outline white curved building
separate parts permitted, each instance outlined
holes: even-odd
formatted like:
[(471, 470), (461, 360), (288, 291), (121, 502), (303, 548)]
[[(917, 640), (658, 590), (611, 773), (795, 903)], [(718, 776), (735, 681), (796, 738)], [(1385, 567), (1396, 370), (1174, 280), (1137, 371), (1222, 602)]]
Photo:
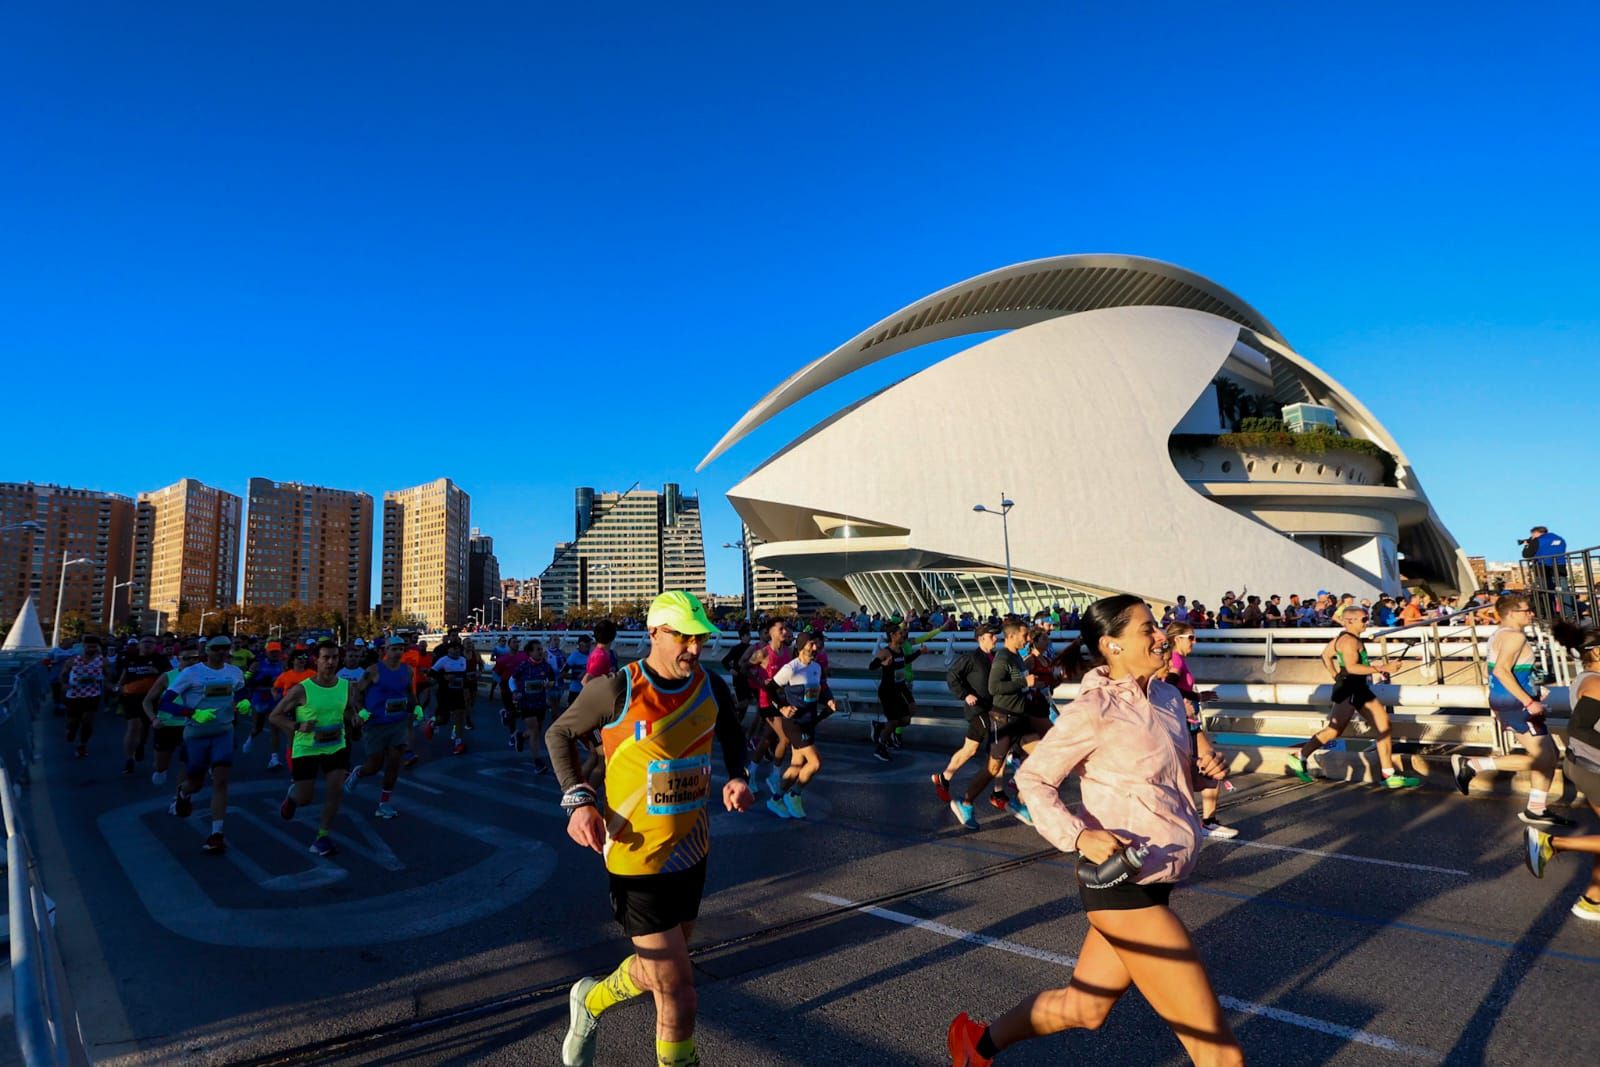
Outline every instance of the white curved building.
[[(1076, 255), (1026, 262), (977, 276), (915, 302), (799, 370), (748, 411), (700, 463), (701, 469), (753, 430), (808, 394), (874, 362), (933, 341), (974, 333), (1005, 331), (830, 415), (762, 464), (729, 491), (729, 500), (761, 543), (751, 555), (834, 606), (904, 611), (942, 603), (986, 611), (1006, 603), (1002, 522), (972, 506), (1016, 500), (1007, 523), (1019, 611), (1111, 592), (1132, 592), (1160, 604), (1183, 592), (1213, 604), (1225, 589), (1308, 594), (1321, 589), (1370, 596), (1420, 582), (1442, 593), (1470, 590), (1474, 580), (1465, 556), (1433, 510), (1398, 442), (1347, 390), (1291, 347), (1255, 309), (1213, 282), (1169, 264), (1130, 255)], [(1279, 438), (1230, 435), (1242, 412), (1272, 419), (1294, 404), (1314, 405), (1306, 414), (1337, 422), (1337, 436)], [(940, 442), (945, 459), (885, 445), (906, 439)]]

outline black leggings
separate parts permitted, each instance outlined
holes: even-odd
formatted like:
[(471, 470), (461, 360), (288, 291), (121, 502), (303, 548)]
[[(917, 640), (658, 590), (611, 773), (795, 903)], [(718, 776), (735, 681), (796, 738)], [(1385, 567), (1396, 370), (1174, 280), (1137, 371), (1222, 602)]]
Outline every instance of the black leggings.
[(69, 742), (75, 739), (79, 745), (86, 745), (93, 732), (96, 717), (101, 703), (98, 698), (66, 698), (65, 703)]

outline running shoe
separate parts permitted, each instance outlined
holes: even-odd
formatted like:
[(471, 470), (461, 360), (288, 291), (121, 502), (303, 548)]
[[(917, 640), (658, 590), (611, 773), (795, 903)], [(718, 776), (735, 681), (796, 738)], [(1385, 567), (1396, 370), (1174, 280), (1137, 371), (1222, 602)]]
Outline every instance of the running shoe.
[(950, 802), (951, 798), (948, 787), (948, 782), (941, 773), (934, 773), (931, 777), (932, 783), (941, 802), (947, 804)]
[(387, 804), (380, 804), (375, 811), (375, 817), (382, 819), (392, 819), (396, 817), (398, 813), (396, 809)]
[(1204, 836), (1226, 840), (1238, 837), (1238, 832), (1235, 828), (1224, 825), (1213, 818), (1202, 822), (1202, 831)]
[(1457, 754), (1450, 757), (1451, 764), (1455, 785), (1458, 791), (1464, 796), (1470, 795), (1470, 786), (1476, 774), (1470, 766), (1469, 758), (1463, 755)]
[(1415, 776), (1406, 775), (1397, 773), (1384, 779), (1384, 786), (1389, 789), (1414, 788), (1421, 787), (1421, 779)]
[(964, 1011), (956, 1017), (950, 1025), (947, 1037), (947, 1045), (952, 1061), (952, 1067), (990, 1067), (993, 1061), (979, 1054), (976, 1047), (987, 1028), (984, 1024), (970, 1018)]
[(413, 767), (420, 761), (419, 755), (414, 751), (408, 751), (402, 761), (403, 766), (408, 768)]
[(1575, 821), (1549, 811), (1538, 813), (1526, 809), (1518, 814), (1518, 819), (1527, 825), (1554, 829), (1561, 828), (1569, 828), (1576, 825)]
[(1307, 760), (1298, 752), (1293, 752), (1287, 757), (1286, 764), (1291, 773), (1303, 781), (1308, 783), (1312, 782), (1311, 768)]
[(599, 984), (599, 979), (586, 977), (575, 983), (569, 992), (569, 1027), (562, 1044), (562, 1067), (591, 1067), (594, 1063), (595, 1042), (594, 1037), (598, 1020), (588, 1010), (585, 1002), (589, 991)]
[(436, 727), (434, 721), (430, 720), (424, 724), (422, 732), (425, 739), (432, 741)]
[(219, 832), (213, 832), (207, 838), (203, 846), (203, 851), (207, 853), (216, 854), (220, 854), (226, 850), (226, 843), (223, 833)]
[(132, 775), (135, 770), (135, 761), (132, 759), (126, 759), (122, 773), (125, 775)]
[(1554, 853), (1550, 835), (1531, 826), (1524, 830), (1524, 856), (1527, 867), (1534, 876), (1542, 878), (1547, 864)]
[(283, 760), (277, 752), (273, 752), (270, 756), (266, 768), (269, 771), (274, 771), (280, 769), (283, 765)]
[(318, 834), (308, 850), (322, 858), (332, 857), (339, 852), (330, 835)]
[(453, 755), (461, 756), (466, 754), (467, 746), (463, 738), (458, 738), (453, 742), (451, 751)]
[(353, 793), (357, 788), (361, 779), (360, 769), (359, 768), (352, 768), (346, 777), (343, 788), (345, 793)]
[(766, 800), (766, 807), (773, 814), (783, 819), (788, 819), (792, 817), (788, 809), (782, 801), (775, 797)]
[(1586, 896), (1580, 896), (1571, 909), (1572, 914), (1578, 918), (1590, 921), (1600, 921), (1600, 902), (1592, 901)]
[(993, 790), (990, 795), (990, 802), (993, 807), (1000, 811), (1005, 811), (1009, 805), (1009, 798), (1002, 790)]
[(506, 740), (507, 748), (516, 751), (520, 751), (520, 747), (516, 736), (508, 736)]
[(971, 829), (978, 829), (978, 823), (973, 813), (973, 805), (962, 800), (954, 799), (950, 803), (949, 808), (964, 828)]
[(806, 819), (806, 814), (801, 796), (794, 793), (788, 793), (783, 798), (783, 803), (791, 817), (798, 819)]
[(167, 777), (167, 773), (160, 771), (153, 771), (150, 777), (151, 783), (158, 787), (164, 785)]
[(168, 810), (172, 814), (185, 819), (191, 814), (193, 805), (190, 797), (180, 791), (176, 795)]
[(249, 753), (254, 743), (255, 736), (253, 733), (246, 736), (241, 746), (241, 753)]
[(774, 796), (781, 796), (783, 792), (783, 773), (780, 768), (774, 767), (767, 779), (767, 783), (768, 791)]
[(279, 809), (280, 817), (286, 821), (292, 821), (295, 815), (297, 808), (297, 803), (292, 795), (287, 795), (282, 801)]
[(1014, 776), (1016, 772), (1021, 766), (1021, 761), (1014, 751), (1008, 753), (1004, 765), (1006, 769)]
[(878, 761), (886, 763), (891, 762), (892, 757), (888, 749), (882, 742), (875, 745), (873, 755)]
[(1009, 809), (1014, 816), (1025, 825), (1034, 826), (1034, 821), (1026, 805), (1020, 799), (1013, 802), (1009, 805)]

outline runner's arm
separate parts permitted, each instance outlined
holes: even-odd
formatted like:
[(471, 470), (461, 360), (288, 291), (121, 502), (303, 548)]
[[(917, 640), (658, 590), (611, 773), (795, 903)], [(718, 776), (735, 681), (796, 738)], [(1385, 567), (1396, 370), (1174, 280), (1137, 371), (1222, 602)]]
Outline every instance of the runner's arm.
[(161, 674), (142, 700), (143, 711), (147, 718), (153, 722), (156, 718), (160, 700), (167, 688), (167, 675)]
[(303, 701), (304, 691), (303, 687), (297, 685), (290, 688), (270, 713), (268, 721), (275, 728), (292, 737), (296, 727), (294, 713)]
[(620, 711), (624, 694), (625, 680), (623, 672), (618, 672), (580, 690), (564, 713), (551, 724), (545, 733), (545, 742), (551, 764), (563, 791), (585, 784), (577, 753), (577, 741), (614, 719)]
[(1572, 708), (1569, 719), (1568, 742), (1575, 740), (1583, 742), (1596, 749), (1600, 749), (1600, 681), (1590, 678), (1570, 692)]
[(1097, 747), (1101, 713), (1099, 702), (1093, 698), (1081, 698), (1074, 705), (1072, 713), (1063, 715), (1038, 743), (1014, 776), (1018, 795), (1032, 813), (1038, 833), (1062, 852), (1076, 851), (1078, 837), (1086, 829), (1097, 828), (1097, 824), (1067, 809), (1060, 795), (1060, 785)]
[(968, 654), (963, 654), (947, 669), (945, 678), (948, 690), (956, 697), (964, 701), (970, 696), (975, 698), (977, 694), (967, 682), (967, 671), (971, 665)]
[(726, 775), (730, 782), (737, 780), (747, 780), (745, 761), (746, 749), (744, 732), (738, 710), (730, 689), (720, 676), (707, 672), (707, 678), (718, 707), (715, 731), (724, 762)]

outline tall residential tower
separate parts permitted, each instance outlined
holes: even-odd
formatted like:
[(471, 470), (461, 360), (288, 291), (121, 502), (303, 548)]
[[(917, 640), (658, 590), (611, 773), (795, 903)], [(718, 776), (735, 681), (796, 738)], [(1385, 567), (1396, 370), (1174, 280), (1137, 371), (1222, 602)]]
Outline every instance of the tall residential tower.
[(539, 578), (544, 608), (563, 615), (585, 604), (609, 610), (619, 604), (644, 605), (665, 589), (685, 590), (703, 598), (706, 592), (706, 570), (698, 496), (682, 494), (678, 485), (668, 482), (660, 493), (634, 488), (622, 493), (598, 493), (584, 486), (575, 491), (575, 540), (557, 545), (554, 560)]
[(393, 619), (408, 616), (421, 620), (432, 630), (463, 623), (467, 617), (468, 565), (468, 542), (470, 526), (470, 496), (446, 477), (422, 485), (385, 493), (382, 559), (382, 605), (386, 617)]
[(242, 602), (245, 607), (278, 605), (291, 601), (336, 610), (348, 620), (370, 612), (374, 509), (373, 497), (366, 493), (258, 478), (250, 478)]
[[(91, 631), (110, 625), (114, 587), (130, 579), (134, 517), (134, 502), (124, 496), (62, 486), (27, 483), (0, 483), (0, 527), (13, 527), (0, 534), (0, 617), (8, 624), (31, 594), (47, 636), (54, 623), (58, 591), (61, 595), (63, 615), (78, 614)], [(127, 588), (117, 592), (117, 621), (127, 619)], [(63, 558), (89, 561), (67, 567), (64, 587), (60, 585)], [(16, 528), (23, 523), (37, 524), (37, 528)]]
[(240, 534), (241, 502), (239, 496), (205, 485), (194, 479), (185, 478), (165, 488), (139, 494), (133, 548), (133, 605), (144, 625), (154, 627), (158, 621), (165, 628), (174, 628), (182, 612), (212, 612), (236, 604)]

